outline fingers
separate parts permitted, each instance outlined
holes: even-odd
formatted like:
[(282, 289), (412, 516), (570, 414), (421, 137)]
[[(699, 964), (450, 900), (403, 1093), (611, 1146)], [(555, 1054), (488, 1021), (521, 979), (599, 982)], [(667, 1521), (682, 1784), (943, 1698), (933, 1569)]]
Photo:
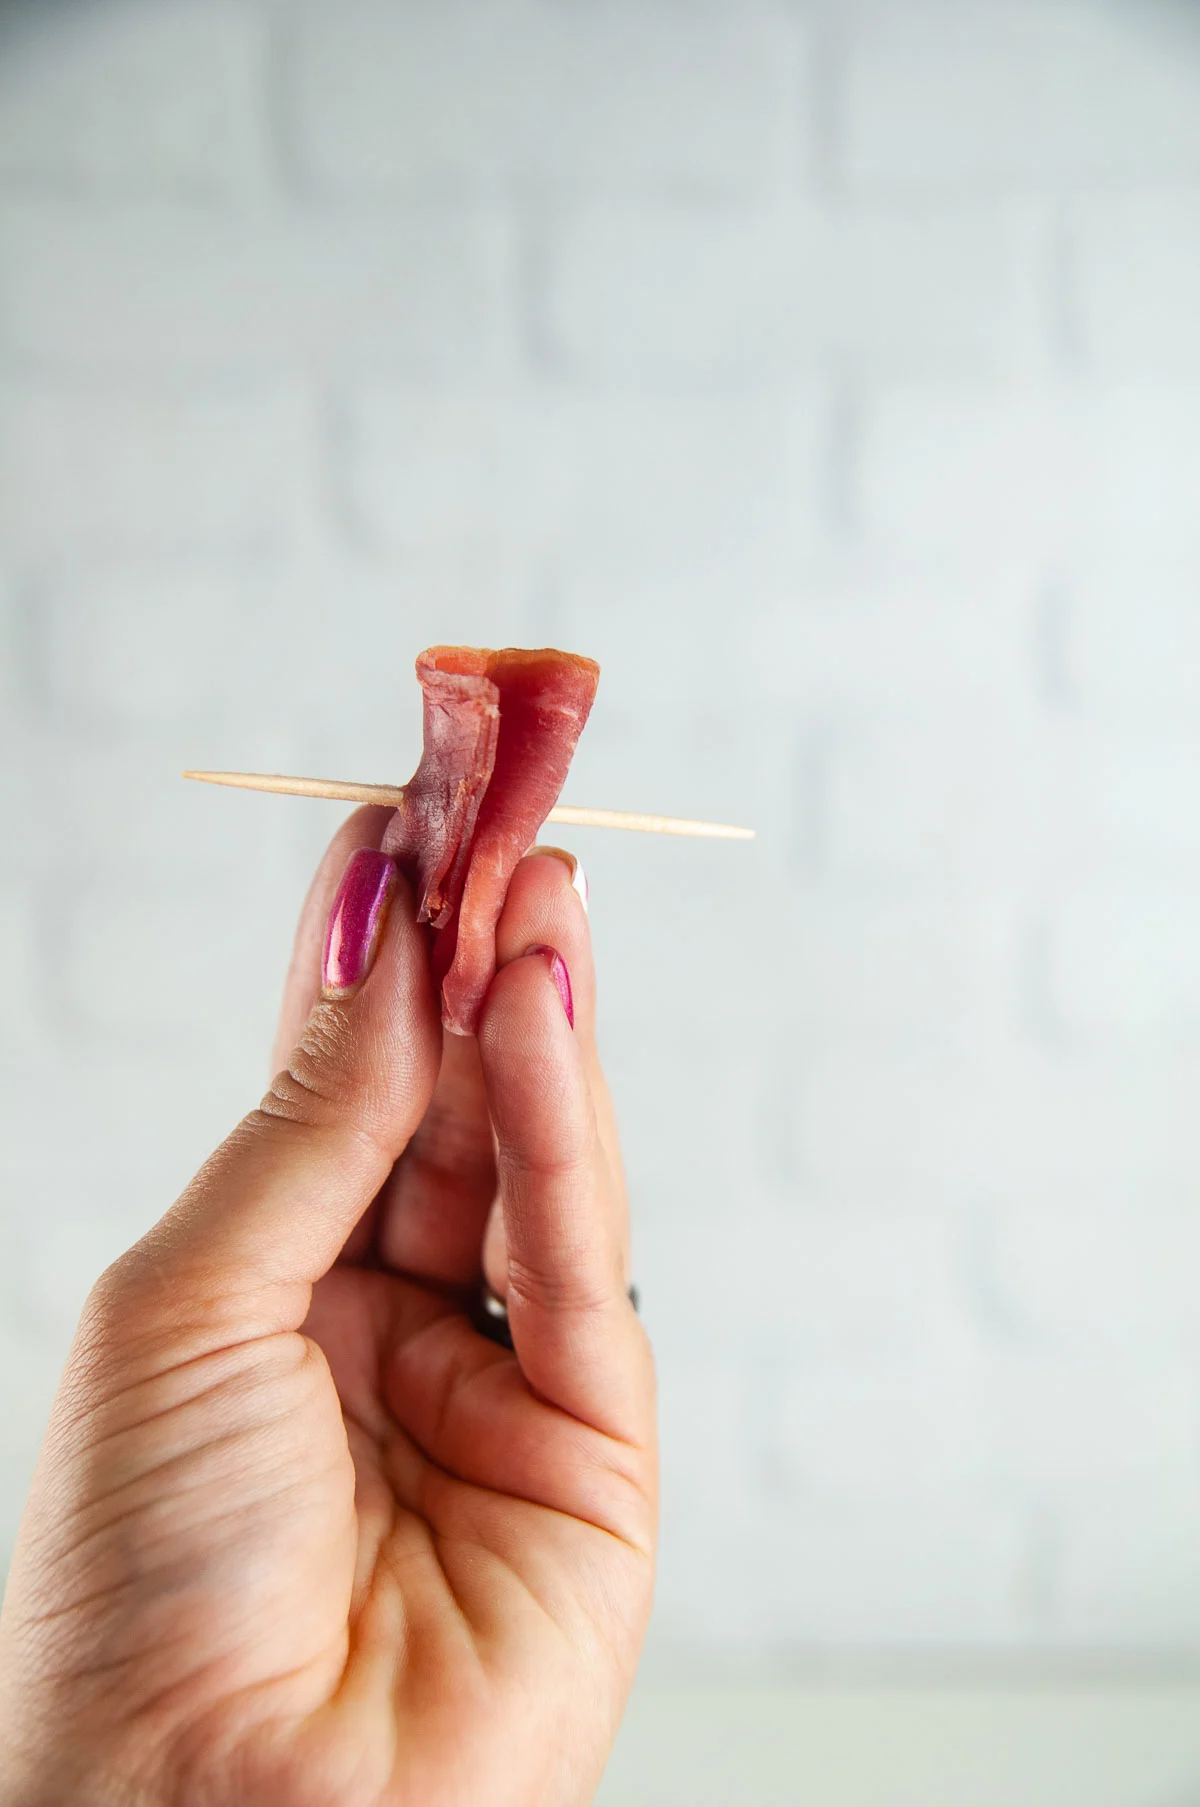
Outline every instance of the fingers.
[[(481, 1246), (497, 1188), (492, 1129), (476, 1039), (447, 1034), (438, 1083), (430, 1109), (383, 1190), (375, 1223), (375, 1250), (386, 1265), (401, 1272), (453, 1286), (477, 1286), (481, 1273)], [(575, 984), (575, 1016), (611, 1164), (619, 1172), (615, 1127), (593, 1039), (595, 992), (589, 936), (576, 860), (559, 849), (535, 849), (516, 868), (498, 930), (498, 952), (502, 962), (533, 942), (548, 941), (562, 947)], [(505, 1261), (502, 1214), (495, 1211), (487, 1238), (486, 1269), (490, 1283), (503, 1295)], [(624, 1192), (621, 1187), (613, 1197), (625, 1243)]]
[[(612, 1181), (610, 1203), (619, 1244), (626, 1287), (630, 1281), (628, 1205), (615, 1116), (595, 1040), (596, 984), (590, 932), (578, 862), (566, 850), (538, 847), (521, 862), (513, 877), (497, 933), (498, 962), (502, 967), (532, 945), (550, 945), (560, 953), (570, 975), (575, 1030), (589, 1084), (598, 1129)], [(506, 1288), (505, 1232), (502, 1212), (496, 1211), (489, 1226), (484, 1268), (490, 1285), (503, 1298)]]
[(498, 967), (503, 967), (533, 945), (550, 945), (558, 951), (569, 969), (575, 1030), (580, 1046), (588, 1051), (594, 1045), (596, 986), (588, 917), (580, 892), (574, 886), (579, 867), (573, 856), (560, 848), (538, 847), (525, 856), (515, 869), (497, 927), (496, 946)]
[[(627, 1297), (620, 1184), (602, 1140), (588, 1070), (587, 1051), (594, 995), (583, 913), (563, 878), (556, 901), (543, 858), (528, 860), (513, 881), (497, 941), (504, 962), (489, 992), (479, 1031), (480, 1058), (494, 1127), (507, 1242), (506, 1295), (515, 1348), (527, 1381), (542, 1397), (611, 1435), (637, 1440), (648, 1433), (651, 1380), (646, 1343)], [(519, 945), (525, 933), (541, 934), (552, 928), (562, 944), (555, 959), (555, 943), (533, 943), (543, 951), (527, 952)], [(568, 1020), (568, 989), (576, 1025)], [(566, 912), (570, 899), (578, 920)]]
[(379, 1200), (374, 1244), (380, 1260), (394, 1270), (448, 1286), (475, 1287), (480, 1280), (482, 1240), (497, 1186), (492, 1130), (476, 1038), (444, 1033), (441, 1069), (429, 1109), (392, 1173)]
[(439, 1468), (464, 1481), (538, 1503), (602, 1527), (643, 1549), (649, 1543), (648, 1474), (644, 1446), (604, 1436), (572, 1414), (567, 1417), (530, 1389), (519, 1366), (504, 1351), (476, 1336), (462, 1317), (428, 1295), (405, 1297), (381, 1358), (382, 1394), (393, 1420)]
[(315, 1004), (299, 1040), (259, 1109), (248, 1116), (204, 1167), (175, 1207), (120, 1264), (120, 1277), (217, 1320), (250, 1313), (257, 1329), (296, 1327), (304, 1319), (312, 1283), (330, 1267), (354, 1225), (368, 1207), (428, 1106), (437, 1073), (441, 1035), (424, 940), (408, 885), (382, 854), (360, 850), (353, 856), (337, 898), (326, 946), (326, 990)]
[(318, 867), (301, 910), (288, 971), (270, 1069), (271, 1075), (281, 1070), (300, 1037), (319, 991), (322, 947), (331, 906), (352, 852), (361, 847), (379, 848), (391, 810), (381, 806), (365, 806), (355, 811), (339, 828)]

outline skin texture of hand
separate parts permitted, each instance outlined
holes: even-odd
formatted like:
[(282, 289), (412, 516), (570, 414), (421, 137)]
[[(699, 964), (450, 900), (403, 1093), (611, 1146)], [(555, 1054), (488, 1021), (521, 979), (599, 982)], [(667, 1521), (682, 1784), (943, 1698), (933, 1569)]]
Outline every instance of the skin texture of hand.
[[(572, 1807), (592, 1800), (635, 1668), (651, 1600), (656, 1488), (652, 1361), (628, 1297), (626, 1207), (612, 1114), (593, 1043), (594, 983), (586, 917), (563, 859), (535, 852), (517, 868), (498, 933), (499, 964), (477, 1040), (443, 1036), (410, 891), (398, 878), (368, 976), (347, 999), (318, 998), (321, 941), (331, 901), (350, 853), (378, 845), (387, 812), (363, 809), (336, 836), (305, 905), (283, 1011), (279, 1077), (159, 1224), (100, 1279), (83, 1313), (25, 1515), (0, 1625), (0, 1802), (9, 1807)], [(515, 1354), (485, 1340), (469, 1322), (485, 1262), (494, 1290), (507, 1296)], [(572, 1031), (545, 956), (530, 947), (557, 948), (568, 967), (576, 1012)]]

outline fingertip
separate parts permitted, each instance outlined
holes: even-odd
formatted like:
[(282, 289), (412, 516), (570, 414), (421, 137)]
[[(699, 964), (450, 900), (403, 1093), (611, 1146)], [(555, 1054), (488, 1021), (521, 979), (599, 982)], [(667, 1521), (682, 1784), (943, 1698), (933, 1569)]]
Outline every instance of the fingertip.
[[(501, 970), (533, 949), (549, 949), (559, 957), (569, 981), (565, 988), (561, 973), (554, 974), (555, 984), (571, 1022), (586, 1036), (591, 1034), (595, 1003), (595, 976), (587, 914), (577, 882), (578, 868), (573, 856), (562, 849), (538, 847), (528, 852), (516, 868), (496, 931), (497, 964)], [(569, 989), (570, 1006), (563, 993)]]
[(327, 999), (352, 997), (370, 975), (399, 874), (394, 862), (376, 848), (360, 847), (350, 857), (334, 900), (326, 927), (321, 978), (321, 997)]
[(397, 869), (392, 883), (372, 969), (362, 989), (364, 1034), (385, 1034), (390, 1042), (407, 1037), (419, 1040), (436, 1064), (441, 1060), (440, 1002), (430, 967), (427, 931), (416, 921), (416, 897), (409, 877)]
[(535, 944), (525, 950), (523, 958), (545, 958), (550, 976), (570, 1027), (574, 1029), (575, 1019), (572, 982), (566, 962), (554, 947), (542, 944)]
[(340, 825), (327, 847), (306, 894), (295, 933), (272, 1058), (272, 1073), (277, 1072), (301, 1033), (320, 990), (322, 953), (331, 909), (348, 863), (358, 849), (378, 849), (392, 811), (381, 805), (363, 805), (351, 813)]
[[(326, 985), (281, 1066), (299, 1067), (301, 1081), (309, 1070), (336, 1072), (335, 1093), (353, 1098), (364, 1126), (388, 1141), (394, 1121), (409, 1122), (411, 1099), (426, 1099), (433, 1089), (441, 1059), (441, 1037), (436, 992), (429, 969), (426, 935), (416, 921), (413, 889), (405, 875), (377, 851), (359, 848), (349, 858), (346, 881), (362, 868), (363, 895), (352, 899), (350, 928), (358, 931), (357, 948), (331, 933), (327, 940)], [(343, 888), (334, 896), (333, 915), (344, 908)]]
[(527, 1059), (548, 1040), (552, 1045), (570, 1025), (550, 967), (556, 951), (536, 943), (532, 948), (522, 949), (501, 965), (492, 981), (482, 1009), (478, 1035), (482, 1059), (509, 1060), (519, 1055)]
[(554, 903), (586, 915), (580, 881), (581, 868), (576, 857), (567, 850), (546, 845), (531, 847), (518, 863), (510, 881), (506, 902), (524, 911), (547, 909)]
[(589, 886), (586, 873), (578, 856), (567, 849), (551, 844), (537, 844), (531, 848), (525, 857), (547, 857), (559, 861), (568, 872), (572, 888), (579, 898), (585, 913), (589, 914)]
[[(479, 1028), (480, 1057), (500, 1143), (522, 1148), (531, 1139), (540, 1148), (562, 1147), (587, 1130), (586, 1088), (563, 988), (571, 983), (565, 964), (553, 948), (537, 947), (512, 959), (498, 971), (485, 1000)], [(563, 970), (560, 978), (553, 971), (556, 958)]]

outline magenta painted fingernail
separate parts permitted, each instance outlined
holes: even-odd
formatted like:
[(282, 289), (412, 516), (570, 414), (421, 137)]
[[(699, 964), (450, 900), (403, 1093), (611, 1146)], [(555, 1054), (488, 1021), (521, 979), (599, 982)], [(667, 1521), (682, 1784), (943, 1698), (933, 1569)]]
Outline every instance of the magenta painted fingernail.
[(552, 946), (538, 944), (525, 949), (526, 955), (540, 955), (549, 956), (550, 962), (549, 971), (561, 1001), (570, 1026), (574, 1028), (574, 1016), (572, 988), (568, 969), (560, 954)]
[(332, 906), (325, 938), (322, 967), (322, 996), (339, 999), (351, 995), (365, 980), (373, 963), (383, 922), (396, 878), (396, 868), (391, 859), (373, 848), (361, 848), (351, 856)]

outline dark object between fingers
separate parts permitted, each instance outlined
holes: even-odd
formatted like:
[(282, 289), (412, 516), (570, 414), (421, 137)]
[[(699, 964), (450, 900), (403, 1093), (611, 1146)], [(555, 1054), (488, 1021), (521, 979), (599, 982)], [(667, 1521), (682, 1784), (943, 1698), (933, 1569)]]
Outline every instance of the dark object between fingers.
[[(472, 1323), (476, 1330), (493, 1343), (511, 1350), (514, 1346), (505, 1303), (484, 1283), (470, 1315)], [(631, 1285), (628, 1290), (628, 1297), (635, 1311), (639, 1310), (639, 1295), (636, 1287)]]

